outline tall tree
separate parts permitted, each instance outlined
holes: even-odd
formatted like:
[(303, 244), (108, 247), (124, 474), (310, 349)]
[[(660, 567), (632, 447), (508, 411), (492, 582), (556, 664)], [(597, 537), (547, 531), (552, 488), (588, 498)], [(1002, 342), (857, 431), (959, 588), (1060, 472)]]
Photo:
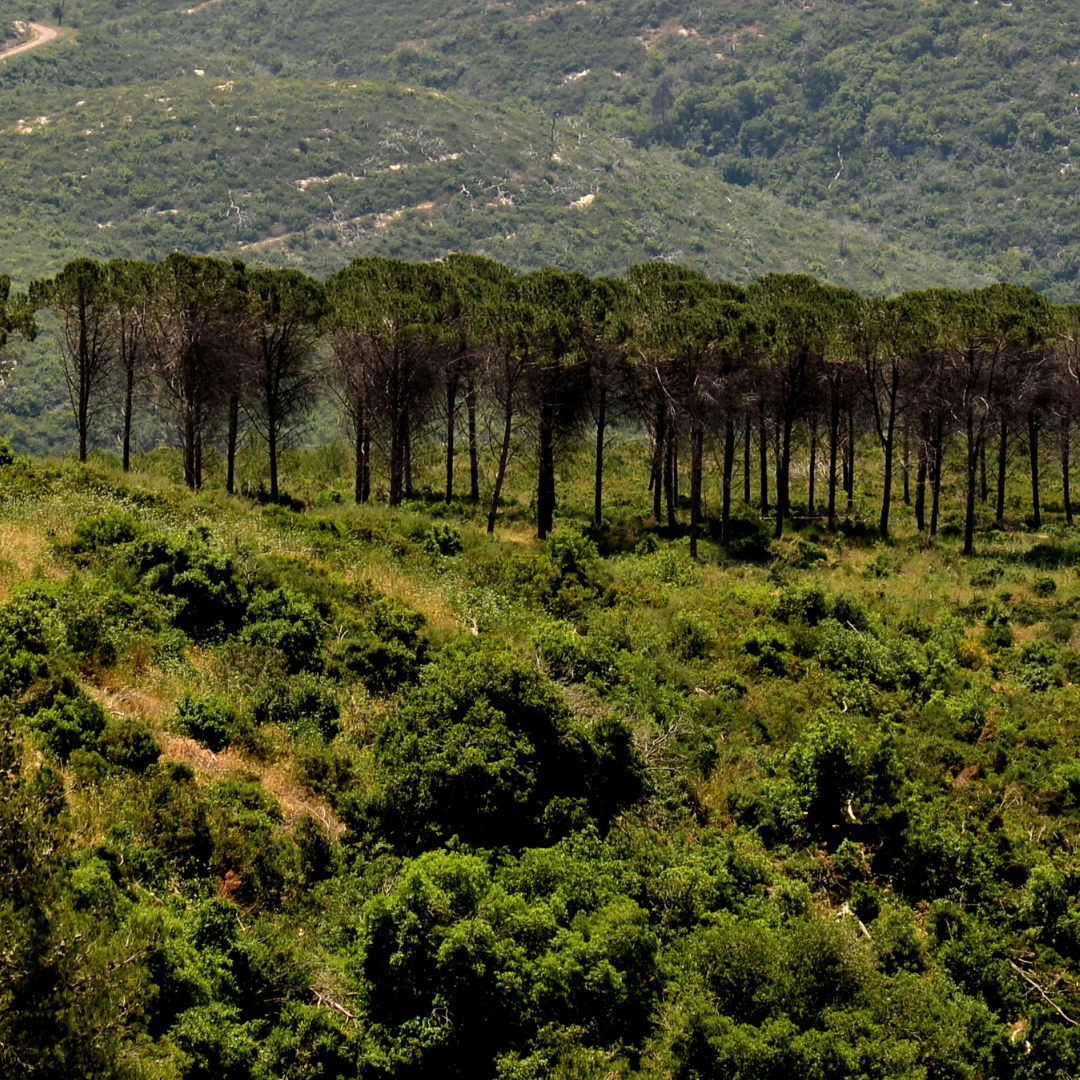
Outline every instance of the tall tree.
[(106, 266), (109, 288), (117, 361), (123, 376), (121, 410), (122, 432), (122, 460), (124, 473), (130, 470), (131, 446), (135, 388), (145, 364), (146, 319), (152, 280), (152, 267), (147, 263), (114, 258)]
[(115, 324), (108, 273), (103, 265), (89, 258), (78, 258), (67, 264), (56, 277), (31, 283), (30, 298), (36, 308), (49, 308), (59, 321), (61, 353), (65, 378), (77, 429), (79, 461), (87, 461), (89, 431), (98, 407), (101, 394), (116, 358)]
[(313, 401), (320, 377), (315, 358), (322, 325), (327, 313), (326, 290), (320, 282), (295, 269), (247, 271), (245, 285), (250, 334), (247, 340), (248, 385), (250, 389), (249, 419), (267, 445), (271, 500), (279, 498), (278, 460), (280, 451), (300, 424)]
[(177, 420), (183, 449), (184, 481), (191, 490), (202, 485), (202, 451), (212, 423), (217, 419), (229, 395), (229, 387), (241, 361), (245, 332), (242, 316), (244, 305), (242, 284), (243, 264), (175, 253), (154, 268), (146, 324), (147, 353), (156, 380)]

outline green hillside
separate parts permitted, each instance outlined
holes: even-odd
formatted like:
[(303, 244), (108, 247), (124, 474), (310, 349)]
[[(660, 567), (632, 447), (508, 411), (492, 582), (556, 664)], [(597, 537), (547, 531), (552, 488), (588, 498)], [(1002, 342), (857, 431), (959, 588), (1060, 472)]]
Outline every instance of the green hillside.
[[(800, 7), (742, 0), (716, 8), (637, 0), (444, 6), (227, 0), (199, 5), (67, 2), (65, 39), (0, 63), (0, 102), (10, 188), (21, 196), (2, 222), (6, 259), (48, 269), (80, 250), (150, 255), (170, 250), (235, 251), (239, 243), (272, 242), (248, 258), (289, 258), (325, 271), (364, 251), (427, 257), (460, 246), (483, 250), (521, 267), (554, 262), (587, 270), (615, 270), (644, 257), (674, 257), (715, 273), (746, 278), (768, 268), (804, 269), (870, 291), (894, 291), (911, 283), (973, 282), (979, 274), (1034, 284), (1058, 300), (1072, 299), (1080, 259), (1070, 149), (1080, 141), (1074, 12), (1063, 0), (1037, 4), (940, 6), (907, 0), (873, 8), (822, 0)], [(51, 6), (4, 2), (0, 19), (56, 19)], [(308, 177), (365, 174), (370, 182), (296, 187)], [(378, 170), (455, 153), (463, 157), (382, 175)], [(585, 215), (561, 213), (575, 199), (597, 191), (598, 199)]]

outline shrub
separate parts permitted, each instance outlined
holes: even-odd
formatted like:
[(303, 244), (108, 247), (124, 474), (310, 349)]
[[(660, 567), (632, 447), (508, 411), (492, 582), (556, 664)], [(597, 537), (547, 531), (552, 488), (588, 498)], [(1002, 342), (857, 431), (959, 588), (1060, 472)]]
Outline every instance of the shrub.
[(231, 742), (236, 734), (237, 722), (236, 712), (226, 700), (216, 695), (196, 696), (187, 692), (178, 702), (174, 722), (175, 731), (197, 740), (215, 752), (221, 750)]
[(1053, 577), (1046, 575), (1039, 575), (1035, 577), (1032, 587), (1032, 591), (1035, 596), (1045, 599), (1053, 595), (1057, 588), (1057, 583)]
[(1000, 563), (994, 562), (988, 562), (975, 568), (969, 576), (969, 582), (972, 588), (985, 588), (992, 587), (1002, 580), (1004, 570)]
[[(771, 531), (758, 512), (752, 508), (741, 503), (733, 509), (729, 520), (728, 539), (726, 550), (729, 557), (741, 561), (762, 562), (770, 556)], [(719, 539), (718, 535), (713, 539)]]
[(360, 678), (370, 690), (382, 693), (392, 692), (415, 678), (426, 656), (427, 644), (422, 632), (426, 624), (424, 616), (399, 600), (392, 598), (381, 598), (372, 602), (364, 621), (347, 623), (342, 627), (343, 633), (332, 649), (330, 660), (331, 669), (340, 674), (349, 674)]
[(436, 523), (425, 533), (422, 545), (424, 550), (437, 556), (450, 557), (460, 554), (463, 550), (461, 531), (455, 526), (445, 523)]
[(756, 671), (778, 676), (786, 673), (784, 653), (788, 646), (787, 640), (777, 632), (766, 630), (750, 630), (743, 639), (742, 647), (747, 656), (751, 659), (753, 667)]
[(1024, 646), (1020, 653), (1019, 661), (1015, 672), (1017, 680), (1034, 692), (1044, 692), (1064, 679), (1060, 664), (1060, 654), (1055, 646), (1047, 642), (1035, 642)]
[(798, 622), (815, 627), (827, 614), (829, 610), (828, 600), (824, 591), (818, 586), (808, 582), (803, 582), (793, 585), (785, 586), (776, 601), (774, 613), (777, 620), (786, 623)]
[(705, 659), (715, 650), (717, 643), (717, 634), (707, 622), (694, 612), (679, 611), (674, 618), (670, 637), (671, 648), (675, 655), (684, 660), (689, 661)]
[(989, 650), (994, 651), (1010, 648), (1013, 643), (1013, 633), (1010, 617), (1007, 609), (995, 601), (991, 606), (985, 618), (985, 628), (982, 638), (982, 642)]
[(31, 721), (33, 727), (39, 732), (44, 745), (64, 762), (75, 749), (92, 747), (106, 726), (106, 715), (101, 705), (73, 686), (69, 684), (54, 694), (50, 706), (40, 710)]
[(139, 774), (145, 773), (158, 761), (161, 751), (159, 744), (148, 727), (140, 721), (129, 718), (110, 720), (97, 739), (96, 748), (103, 758), (111, 764)]
[(318, 616), (312, 605), (289, 587), (283, 586), (271, 591), (262, 590), (255, 593), (247, 609), (244, 628), (238, 638), (242, 644), (274, 648), (284, 656), (289, 670), (294, 673), (303, 670), (314, 670), (321, 666), (321, 628)]
[(453, 835), (474, 846), (518, 849), (566, 830), (570, 804), (578, 803), (594, 816), (605, 817), (613, 802), (624, 805), (643, 791), (644, 770), (624, 728), (615, 733), (608, 724), (598, 728), (596, 741), (573, 720), (560, 694), (549, 681), (506, 649), (491, 646), (473, 651), (453, 650), (442, 655), (402, 706), (385, 721), (376, 739), (375, 752), (381, 793), (352, 823), (361, 829), (372, 825), (401, 849), (416, 850), (443, 843)]
[(83, 519), (75, 525), (73, 536), (68, 549), (74, 554), (88, 554), (134, 541), (145, 531), (140, 522), (130, 513), (111, 507), (102, 514)]
[(268, 675), (261, 678), (256, 688), (254, 710), (255, 721), (280, 724), (291, 729), (295, 735), (314, 731), (329, 741), (338, 733), (340, 713), (332, 684), (324, 678), (305, 673), (288, 679)]
[(193, 530), (183, 542), (160, 537), (142, 538), (133, 544), (129, 560), (145, 587), (171, 601), (173, 624), (191, 637), (218, 639), (239, 627), (245, 604), (245, 591), (237, 568), (232, 558), (210, 547), (207, 530)]

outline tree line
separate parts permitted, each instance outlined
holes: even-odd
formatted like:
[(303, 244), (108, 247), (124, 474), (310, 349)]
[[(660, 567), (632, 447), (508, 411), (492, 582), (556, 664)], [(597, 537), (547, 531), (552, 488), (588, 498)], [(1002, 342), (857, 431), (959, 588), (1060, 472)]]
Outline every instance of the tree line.
[(880, 448), (882, 479), (878, 528), (887, 538), (897, 479), (923, 533), (937, 533), (947, 450), (960, 459), (965, 503), (964, 551), (973, 550), (976, 503), (990, 498), (988, 471), (995, 475), (997, 519), (1004, 518), (1006, 467), (1018, 446), (1029, 456), (1033, 520), (1040, 524), (1041, 443), (1050, 431), (1060, 463), (1066, 519), (1072, 523), (1069, 483), (1072, 418), (1080, 412), (1080, 306), (1055, 306), (1029, 288), (1000, 284), (970, 291), (933, 289), (874, 299), (800, 275), (767, 274), (745, 288), (663, 261), (634, 266), (620, 279), (547, 269), (519, 275), (487, 257), (456, 254), (430, 264), (361, 257), (322, 283), (295, 269), (250, 269), (241, 262), (175, 253), (160, 263), (75, 259), (53, 278), (34, 282), (24, 297), (0, 289), (0, 331), (34, 335), (36, 311), (52, 311), (82, 459), (86, 459), (92, 428), (102, 408), (119, 397), (124, 469), (129, 469), (136, 388), (143, 383), (174, 420), (189, 488), (202, 485), (204, 447), (224, 447), (227, 489), (233, 491), (238, 437), (244, 423), (266, 444), (271, 499), (279, 499), (278, 454), (302, 428), (320, 392), (333, 391), (355, 438), (355, 500), (370, 500), (375, 461), (385, 464), (391, 506), (413, 495), (413, 448), (421, 440), (442, 442), (447, 502), (464, 486), (454, 475), (460, 435), (469, 450), (468, 498), (479, 502), (482, 443), (495, 459), (487, 522), (493, 532), (510, 460), (523, 445), (533, 448), (537, 535), (544, 539), (554, 526), (557, 462), (572, 440), (595, 431), (594, 525), (603, 519), (604, 448), (613, 423), (634, 423), (646, 429), (652, 446), (648, 479), (655, 520), (677, 526), (681, 477), (688, 472), (690, 546), (695, 556), (702, 525), (706, 478), (720, 485), (720, 539), (729, 540), (735, 477), (741, 471), (742, 498), (772, 517), (777, 539), (790, 516), (793, 461), (808, 461), (806, 513), (835, 527), (843, 500), (853, 510), (858, 447), (868, 439)]

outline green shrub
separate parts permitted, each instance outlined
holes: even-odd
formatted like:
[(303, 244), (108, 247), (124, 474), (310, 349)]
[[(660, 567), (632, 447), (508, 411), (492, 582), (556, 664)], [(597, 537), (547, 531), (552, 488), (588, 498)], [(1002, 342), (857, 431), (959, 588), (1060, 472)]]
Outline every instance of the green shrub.
[(106, 715), (101, 705), (76, 688), (67, 685), (53, 695), (51, 704), (37, 712), (31, 721), (32, 726), (39, 734), (45, 746), (64, 762), (75, 749), (93, 747), (106, 726)]
[(242, 644), (267, 647), (278, 650), (285, 658), (289, 671), (294, 673), (303, 670), (318, 670), (322, 661), (322, 629), (318, 615), (311, 604), (289, 587), (284, 586), (270, 591), (261, 590), (255, 593), (248, 606), (243, 629), (238, 637)]
[(491, 646), (471, 651), (453, 650), (440, 656), (401, 708), (385, 719), (374, 744), (380, 792), (369, 809), (352, 823), (357, 830), (374, 827), (402, 850), (415, 850), (442, 843), (452, 835), (475, 846), (518, 849), (565, 831), (568, 807), (576, 801), (605, 822), (612, 805), (640, 795), (644, 784), (643, 768), (624, 728), (598, 727), (596, 739), (574, 722), (560, 694), (549, 681), (506, 649)]
[(131, 513), (112, 507), (100, 515), (83, 519), (75, 525), (69, 549), (73, 554), (82, 554), (93, 553), (133, 541), (140, 537), (146, 530)]
[(742, 649), (749, 658), (755, 671), (780, 677), (786, 673), (786, 665), (784, 654), (789, 645), (787, 639), (775, 631), (765, 629), (748, 631), (742, 640)]
[(177, 704), (173, 725), (177, 732), (195, 739), (215, 752), (224, 748), (234, 740), (237, 728), (237, 715), (235, 709), (223, 698), (216, 695), (197, 696), (186, 692)]
[(994, 562), (987, 562), (976, 567), (969, 576), (969, 583), (974, 588), (989, 588), (1000, 582), (1004, 574), (1004, 570), (1000, 563)]
[(143, 586), (169, 601), (174, 625), (193, 638), (220, 639), (239, 628), (245, 605), (245, 590), (237, 567), (233, 559), (209, 546), (207, 530), (193, 530), (183, 542), (161, 537), (146, 537), (133, 542), (129, 560)]
[(1063, 680), (1059, 651), (1057, 647), (1047, 642), (1034, 642), (1026, 645), (1021, 649), (1015, 672), (1017, 680), (1033, 691), (1040, 692), (1048, 690)]
[(1037, 575), (1033, 581), (1032, 590), (1035, 596), (1042, 598), (1048, 598), (1054, 594), (1057, 589), (1057, 583), (1053, 577), (1046, 575)]
[(438, 556), (451, 557), (460, 554), (463, 550), (462, 538), (460, 529), (447, 523), (435, 523), (424, 535), (422, 546), (425, 551)]
[(139, 774), (145, 773), (158, 761), (161, 751), (159, 744), (148, 727), (140, 721), (129, 718), (120, 718), (109, 721), (97, 739), (96, 748), (103, 758), (111, 764)]
[[(739, 503), (732, 511), (729, 522), (726, 550), (729, 557), (741, 561), (760, 562), (770, 557), (771, 529), (758, 512), (749, 506)], [(720, 540), (719, 534), (715, 532), (713, 539)]]
[(718, 636), (708, 622), (694, 612), (680, 611), (675, 616), (669, 638), (672, 651), (679, 658), (686, 661), (702, 660), (711, 655), (717, 646)]
[(774, 615), (777, 620), (784, 623), (798, 622), (815, 627), (829, 612), (828, 598), (820, 587), (810, 582), (801, 582), (783, 587), (775, 602)]
[(328, 741), (338, 733), (340, 712), (332, 684), (324, 678), (305, 673), (286, 679), (271, 674), (260, 678), (255, 694), (254, 711), (255, 720), (260, 723), (268, 722), (285, 726), (299, 736), (312, 731)]
[(340, 677), (348, 675), (360, 678), (370, 690), (381, 693), (388, 693), (415, 679), (427, 654), (427, 642), (422, 632), (426, 624), (424, 616), (395, 598), (385, 597), (372, 602), (363, 621), (345, 622), (330, 654), (329, 668)]
[(1014, 639), (1010, 616), (1007, 609), (995, 601), (987, 613), (985, 619), (985, 629), (981, 638), (982, 642), (989, 650), (994, 651), (1010, 648)]

